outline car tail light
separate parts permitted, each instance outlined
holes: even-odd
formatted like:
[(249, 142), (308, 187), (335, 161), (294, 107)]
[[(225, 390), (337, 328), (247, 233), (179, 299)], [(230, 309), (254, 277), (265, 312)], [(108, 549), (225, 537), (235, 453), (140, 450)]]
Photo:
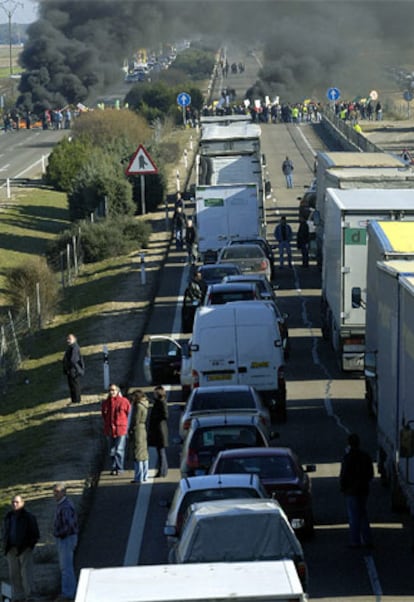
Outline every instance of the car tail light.
[(192, 370), (192, 376), (193, 388), (195, 388), (199, 387), (199, 374), (196, 370)]
[(188, 467), (193, 468), (197, 468), (199, 465), (199, 459), (196, 450), (189, 448), (188, 452), (187, 461)]
[(295, 562), (297, 572), (300, 580), (302, 584), (303, 589), (306, 591), (307, 585), (307, 568), (306, 563), (302, 560)]
[(191, 417), (190, 419), (185, 420), (183, 424), (183, 429), (184, 431), (188, 431), (191, 425), (192, 419), (191, 421)]
[(280, 385), (284, 385), (285, 381), (285, 379), (284, 366), (282, 365), (280, 366), (279, 367), (277, 373), (278, 384)]

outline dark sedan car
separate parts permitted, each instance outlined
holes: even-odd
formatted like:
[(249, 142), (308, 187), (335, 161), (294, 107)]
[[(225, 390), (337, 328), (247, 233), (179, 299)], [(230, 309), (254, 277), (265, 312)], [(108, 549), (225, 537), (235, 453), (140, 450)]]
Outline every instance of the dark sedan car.
[(241, 271), (238, 265), (234, 264), (226, 263), (228, 264), (206, 264), (199, 267), (197, 270), (201, 272), (203, 281), (208, 285), (220, 283), (222, 282), (224, 277), (232, 275), (240, 275)]
[(220, 452), (210, 470), (210, 474), (244, 473), (257, 474), (269, 495), (278, 501), (286, 513), (294, 529), (302, 532), (306, 535), (312, 535), (314, 524), (312, 505), (311, 482), (307, 473), (316, 471), (315, 465), (309, 465), (302, 467), (296, 455), (290, 448), (278, 447), (261, 448), (255, 447), (254, 448), (230, 449)]

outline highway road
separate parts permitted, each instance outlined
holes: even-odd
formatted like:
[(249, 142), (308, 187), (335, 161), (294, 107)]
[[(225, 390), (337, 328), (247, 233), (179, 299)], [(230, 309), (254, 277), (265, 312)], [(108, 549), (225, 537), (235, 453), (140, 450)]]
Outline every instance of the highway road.
[[(295, 448), (303, 463), (315, 463), (318, 471), (312, 476), (316, 527), (314, 539), (303, 542), (310, 575), (310, 600), (359, 602), (386, 600), (397, 602), (413, 600), (411, 530), (404, 524), (405, 516), (391, 512), (389, 493), (376, 477), (370, 498), (369, 513), (373, 527), (375, 546), (371, 552), (348, 549), (348, 533), (344, 503), (338, 484), (340, 461), (345, 449), (347, 433), (355, 431), (361, 435), (363, 447), (375, 457), (376, 449), (375, 423), (368, 415), (364, 400), (364, 385), (361, 377), (341, 373), (331, 349), (321, 336), (319, 319), (320, 273), (313, 263), (309, 269), (302, 268), (299, 256), (295, 251), (293, 269), (278, 270), (276, 279), (281, 310), (288, 313), (292, 348), (291, 358), (286, 367), (288, 399), (288, 422), (278, 426), (280, 444)], [(110, 477), (106, 471), (102, 474), (86, 529), (83, 533), (77, 557), (77, 568), (162, 563), (167, 561), (167, 546), (162, 532), (169, 502), (179, 478), (179, 459), (178, 422), (182, 406), (179, 389), (172, 386), (169, 399), (170, 419), (169, 473), (166, 479), (152, 479), (143, 486), (131, 485), (132, 471), (128, 470), (120, 477)], [(267, 200), (268, 238), (273, 241), (273, 230), (280, 215), (285, 215), (296, 231), (298, 197), (312, 178), (311, 169), (314, 151), (323, 149), (336, 150), (331, 141), (321, 138), (319, 125), (262, 125), (262, 142), (274, 194)], [(167, 258), (146, 335), (170, 334), (180, 338), (179, 302), (188, 278), (188, 268), (184, 267), (184, 254), (171, 249)], [(294, 162), (294, 190), (286, 190), (280, 164), (287, 153)], [(142, 387), (144, 383), (141, 367), (145, 346), (145, 340), (136, 359), (136, 367), (131, 387)], [(246, 87), (253, 72), (247, 68), (241, 79), (229, 78), (229, 84)]]

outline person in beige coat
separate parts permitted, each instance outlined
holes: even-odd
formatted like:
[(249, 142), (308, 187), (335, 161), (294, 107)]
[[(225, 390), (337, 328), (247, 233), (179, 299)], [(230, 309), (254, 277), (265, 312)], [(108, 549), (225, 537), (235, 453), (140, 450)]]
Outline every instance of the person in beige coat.
[(135, 483), (142, 483), (147, 481), (148, 477), (148, 470), (149, 458), (147, 442), (147, 425), (146, 427), (149, 404), (149, 400), (141, 389), (133, 392), (130, 398), (133, 408), (133, 415), (131, 423), (133, 437), (134, 453), (134, 479), (130, 482)]

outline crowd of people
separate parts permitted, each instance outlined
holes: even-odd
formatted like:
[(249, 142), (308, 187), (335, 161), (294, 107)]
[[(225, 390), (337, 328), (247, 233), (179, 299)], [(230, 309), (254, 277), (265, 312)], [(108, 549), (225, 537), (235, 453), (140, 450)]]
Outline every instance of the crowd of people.
[(3, 128), (5, 132), (9, 132), (23, 128), (28, 129), (35, 125), (41, 125), (43, 130), (51, 130), (70, 129), (72, 124), (74, 113), (69, 107), (62, 109), (45, 109), (39, 117), (29, 110), (21, 111), (15, 108), (3, 114)]
[(361, 120), (366, 120), (373, 121), (371, 120), (381, 121), (383, 117), (383, 109), (380, 101), (375, 102), (371, 100), (366, 101), (359, 101), (337, 102), (335, 104), (335, 113), (337, 117), (345, 121), (349, 121), (353, 124)]

